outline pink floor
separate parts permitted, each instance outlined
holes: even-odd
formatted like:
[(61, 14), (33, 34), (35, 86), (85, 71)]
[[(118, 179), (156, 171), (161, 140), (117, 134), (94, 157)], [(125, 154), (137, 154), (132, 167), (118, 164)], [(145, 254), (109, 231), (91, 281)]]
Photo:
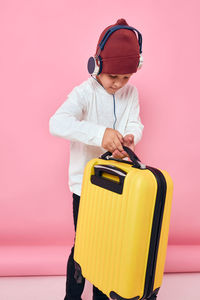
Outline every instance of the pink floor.
[[(36, 277), (0, 277), (0, 300), (63, 300), (64, 296), (65, 288), (65, 277), (61, 276), (56, 276), (40, 277), (34, 276)], [(163, 284), (161, 288), (159, 293), (158, 300), (199, 300), (200, 298), (199, 285), (200, 287), (200, 273), (174, 273), (170, 274), (164, 274)], [(91, 291), (91, 284), (88, 282), (86, 282), (85, 289), (83, 295), (83, 300), (90, 300), (92, 296)]]

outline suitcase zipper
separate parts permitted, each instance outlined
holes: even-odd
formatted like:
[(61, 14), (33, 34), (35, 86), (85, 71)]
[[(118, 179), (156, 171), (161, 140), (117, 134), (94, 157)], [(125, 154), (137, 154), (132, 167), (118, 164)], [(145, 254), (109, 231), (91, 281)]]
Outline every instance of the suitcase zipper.
[(161, 171), (157, 169), (147, 166), (146, 169), (147, 169), (153, 173), (156, 179), (158, 188), (157, 189), (157, 193), (155, 206), (154, 213), (152, 228), (151, 234), (149, 251), (147, 267), (145, 281), (144, 294), (142, 298), (140, 299), (145, 299), (153, 294), (157, 294), (159, 289), (158, 287), (154, 292), (153, 288), (155, 277), (156, 266), (159, 244), (163, 216), (165, 203), (166, 191), (167, 187), (165, 178)]

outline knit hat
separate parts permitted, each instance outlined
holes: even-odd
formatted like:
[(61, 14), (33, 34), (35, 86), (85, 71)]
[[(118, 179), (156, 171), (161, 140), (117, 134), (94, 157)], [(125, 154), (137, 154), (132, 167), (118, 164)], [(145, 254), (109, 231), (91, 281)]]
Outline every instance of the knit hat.
[[(140, 50), (139, 46), (138, 39), (135, 32), (131, 30), (123, 29), (118, 29), (110, 35), (105, 44), (104, 49), (100, 52), (100, 56), (102, 60), (102, 69), (101, 73), (114, 74), (128, 74), (137, 72), (137, 68), (139, 63), (140, 55)], [(99, 48), (99, 45), (108, 29), (117, 25), (124, 25), (129, 26), (125, 19), (120, 19), (113, 25), (111, 25), (104, 29), (104, 30), (101, 34), (97, 45), (96, 54), (97, 56)]]

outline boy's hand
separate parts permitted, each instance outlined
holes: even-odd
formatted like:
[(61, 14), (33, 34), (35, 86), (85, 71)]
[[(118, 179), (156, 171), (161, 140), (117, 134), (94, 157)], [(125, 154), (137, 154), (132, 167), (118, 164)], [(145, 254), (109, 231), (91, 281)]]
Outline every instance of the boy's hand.
[[(123, 141), (123, 137), (118, 131), (111, 128), (106, 128), (103, 138), (102, 143), (102, 147), (111, 152), (113, 156), (113, 153), (118, 156), (117, 157), (118, 158), (123, 158), (126, 154), (126, 153), (123, 149), (122, 145)], [(116, 158), (116, 155), (115, 157)]]
[(123, 139), (123, 145), (130, 148), (133, 152), (134, 150), (134, 135), (130, 134), (126, 135)]
[[(123, 140), (122, 144), (125, 146), (129, 147), (133, 152), (134, 150), (134, 136), (131, 134), (126, 135), (124, 138), (123, 136)], [(128, 155), (124, 150), (123, 153), (119, 153), (118, 150), (115, 150), (112, 154), (113, 157), (115, 158), (119, 158), (121, 159), (125, 157), (128, 157)]]

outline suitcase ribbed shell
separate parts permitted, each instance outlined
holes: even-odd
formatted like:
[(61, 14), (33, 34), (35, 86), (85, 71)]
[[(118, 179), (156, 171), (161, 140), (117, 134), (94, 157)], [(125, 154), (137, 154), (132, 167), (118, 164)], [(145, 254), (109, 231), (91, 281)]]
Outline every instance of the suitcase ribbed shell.
[[(75, 245), (74, 259), (81, 267), (83, 276), (87, 279), (109, 297), (112, 290), (122, 297), (127, 299), (137, 297), (142, 298), (144, 292), (145, 280), (154, 212), (155, 203), (157, 192), (157, 182), (155, 176), (148, 170), (143, 170), (134, 168), (129, 164), (112, 160), (92, 159), (86, 166), (83, 180), (76, 234)], [(167, 183), (167, 191), (165, 207), (158, 251), (154, 286), (154, 290), (160, 287), (162, 282), (167, 245), (170, 216), (172, 193), (172, 182), (167, 172), (163, 172)], [(91, 183), (91, 175), (94, 175), (94, 166), (99, 164), (112, 165), (119, 168), (127, 173), (124, 181), (122, 194), (117, 193)], [(103, 172), (101, 176), (109, 180), (119, 182), (118, 177)]]

